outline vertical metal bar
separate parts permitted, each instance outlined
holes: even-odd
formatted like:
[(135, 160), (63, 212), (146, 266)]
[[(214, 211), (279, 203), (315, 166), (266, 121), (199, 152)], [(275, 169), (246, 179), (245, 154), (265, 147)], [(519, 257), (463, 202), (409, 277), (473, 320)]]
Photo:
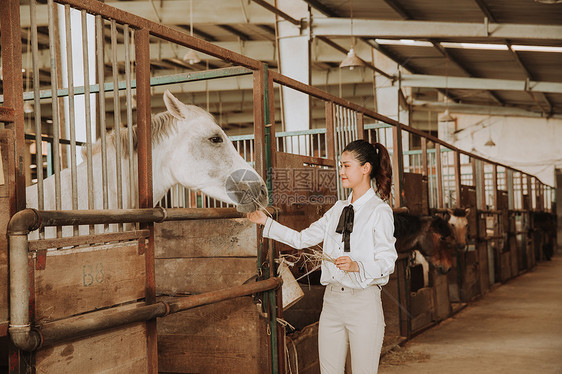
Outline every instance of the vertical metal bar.
[[(83, 61), (84, 77), (84, 92), (85, 108), (86, 142), (87, 179), (87, 183), (88, 209), (94, 209), (94, 191), (93, 172), (92, 149), (92, 127), (90, 93), (90, 83), (88, 41), (88, 33), (87, 14), (85, 10), (81, 11)], [(94, 233), (94, 225), (90, 225), (89, 231), (91, 235)]]
[[(34, 99), (35, 116), (34, 114), (35, 123), (36, 162), (37, 166), (37, 192), (38, 210), (44, 210), (44, 190), (43, 181), (44, 177), (43, 168), (43, 148), (41, 122), (40, 86), (39, 71), (38, 61), (39, 61), (38, 43), (36, 13), (36, 0), (30, 0), (30, 16), (31, 38), (33, 73)], [(40, 238), (44, 238), (44, 229), (39, 232)]]
[(437, 196), (437, 204), (438, 202), (437, 208), (442, 209), (444, 206), (443, 189), (443, 185), (442, 164), (441, 147), (440, 143), (435, 143), (435, 148), (436, 170), (436, 174)]
[(393, 166), (394, 200), (394, 207), (401, 207), (403, 203), (402, 199), (403, 179), (403, 162), (402, 141), (402, 137), (401, 124), (398, 123), (397, 125), (393, 126), (393, 152), (392, 156)]
[[(135, 31), (135, 43), (137, 95), (137, 113), (138, 163), (139, 208), (153, 207), (152, 170), (151, 127), (150, 68), (150, 36), (147, 30), (141, 29)], [(150, 231), (148, 242), (148, 247), (145, 253), (146, 281), (146, 303), (156, 303), (155, 270), (154, 245), (154, 224), (145, 225)], [(157, 374), (158, 362), (157, 345), (156, 320), (147, 321), (147, 337), (149, 373)]]
[(498, 165), (494, 164), (492, 164), (492, 201), (493, 209), (498, 209)]
[[(111, 38), (112, 60), (113, 89), (114, 115), (114, 142), (116, 158), (116, 164), (117, 206), (118, 209), (123, 209), (122, 175), (121, 132), (120, 117), (119, 79), (118, 74), (119, 73), (117, 61), (117, 37), (116, 20), (111, 20)], [(119, 231), (123, 230), (123, 224), (119, 224)]]
[[(68, 96), (69, 112), (69, 120), (70, 146), (70, 155), (71, 159), (70, 163), (71, 171), (72, 207), (73, 210), (78, 209), (78, 196), (77, 179), (76, 140), (74, 98), (73, 57), (72, 50), (73, 48), (71, 31), (70, 6), (66, 3), (64, 7), (65, 17), (65, 33), (66, 41), (67, 63)], [(78, 236), (78, 226), (73, 226), (73, 234)]]
[(263, 66), (261, 69), (254, 71), (253, 75), (254, 81), (253, 88), (254, 110), (254, 134), (255, 164), (254, 168), (264, 179), (266, 178), (265, 171), (265, 145), (264, 140), (265, 136), (264, 111), (264, 101), (263, 94), (265, 85), (267, 84), (265, 80)]
[(461, 207), (461, 174), (460, 157), (460, 153), (457, 151), (453, 151), (454, 161), (455, 183), (456, 205), (457, 209)]
[(108, 209), (108, 181), (107, 158), (106, 139), (105, 90), (105, 83), (104, 46), (103, 19), (98, 14), (96, 17), (96, 48), (97, 66), (99, 89), (98, 99), (99, 109), (99, 120), (101, 144), (102, 172), (102, 183), (103, 209)]
[(513, 170), (511, 169), (506, 169), (506, 181), (508, 196), (508, 209), (512, 210), (515, 206), (514, 199), (514, 191), (513, 174)]
[(428, 165), (427, 144), (427, 138), (423, 137), (421, 137), (421, 159), (422, 175), (427, 177), (428, 175)]
[(136, 207), (136, 203), (135, 199), (136, 193), (133, 181), (135, 176), (134, 173), (134, 155), (133, 132), (132, 103), (131, 80), (131, 71), (130, 40), (130, 31), (128, 25), (124, 25), (124, 39), (125, 61), (126, 100), (127, 116), (128, 154), (129, 180), (128, 187), (129, 185), (128, 198), (128, 208)]
[[(60, 138), (59, 117), (59, 112), (58, 99), (53, 94), (52, 101), (53, 140), (53, 148), (55, 184), (55, 206), (57, 210), (61, 210), (61, 193), (60, 170), (59, 142)], [(58, 72), (56, 66), (55, 41), (54, 13), (53, 15), (54, 7), (53, 0), (48, 0), (49, 38), (50, 61), (51, 75), (51, 92), (57, 92)]]
[[(335, 149), (336, 145), (335, 145), (334, 122), (334, 106), (333, 102), (326, 102), (325, 105), (326, 134), (326, 142), (327, 158), (335, 161)], [(336, 169), (339, 168), (336, 161)]]

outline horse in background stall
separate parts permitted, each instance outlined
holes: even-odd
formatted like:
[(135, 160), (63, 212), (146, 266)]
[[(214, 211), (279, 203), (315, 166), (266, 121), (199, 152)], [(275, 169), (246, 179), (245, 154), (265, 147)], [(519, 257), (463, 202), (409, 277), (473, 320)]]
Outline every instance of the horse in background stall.
[[(213, 198), (235, 205), (240, 212), (251, 212), (266, 206), (268, 202), (267, 188), (263, 180), (256, 172), (240, 155), (224, 132), (217, 124), (211, 114), (196, 106), (183, 104), (167, 90), (163, 97), (167, 111), (153, 116), (151, 121), (152, 143), (152, 161), (153, 203), (160, 201), (169, 189), (176, 184), (194, 190), (198, 190)], [(78, 209), (103, 209), (102, 163), (101, 138), (92, 148), (94, 208), (88, 207), (88, 193), (87, 160), (77, 166)], [(110, 133), (106, 136), (107, 141), (108, 209), (118, 209), (117, 192), (116, 142), (114, 133)], [(129, 161), (127, 152), (122, 152), (121, 162), (122, 177), (123, 209), (138, 207), (138, 198), (130, 195), (130, 184), (133, 183), (133, 191), (137, 190), (137, 180), (129, 181)], [(72, 210), (72, 199), (71, 170), (68, 168), (61, 171), (61, 202), (62, 210)], [(55, 178), (53, 174), (44, 180), (44, 210), (55, 210)], [(38, 208), (37, 184), (26, 188), (27, 206), (31, 208)], [(135, 177), (137, 174), (137, 145), (136, 126), (133, 127), (134, 161)], [(125, 150), (129, 141), (127, 129), (120, 129), (121, 149)], [(64, 227), (62, 236), (72, 236), (72, 227)], [(55, 237), (55, 228), (47, 228), (45, 237)], [(80, 234), (87, 234), (88, 226), (80, 227)], [(37, 236), (37, 231), (31, 234)]]
[(394, 213), (394, 221), (397, 253), (410, 253), (409, 270), (419, 265), (422, 267), (422, 278), (415, 282), (420, 287), (412, 287), (418, 289), (429, 285), (429, 272), (430, 266), (435, 267), (440, 273), (445, 274), (452, 268), (454, 251), (466, 248), (468, 229), (468, 223), (467, 216), (471, 209), (448, 210), (447, 215), (443, 218), (437, 215), (421, 217), (406, 213)]

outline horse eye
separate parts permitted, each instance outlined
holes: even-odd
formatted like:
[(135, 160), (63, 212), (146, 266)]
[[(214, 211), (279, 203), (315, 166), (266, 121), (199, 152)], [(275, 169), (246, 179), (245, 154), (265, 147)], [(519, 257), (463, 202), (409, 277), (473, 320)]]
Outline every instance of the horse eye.
[(222, 143), (223, 141), (223, 139), (219, 136), (215, 136), (208, 139), (213, 143)]

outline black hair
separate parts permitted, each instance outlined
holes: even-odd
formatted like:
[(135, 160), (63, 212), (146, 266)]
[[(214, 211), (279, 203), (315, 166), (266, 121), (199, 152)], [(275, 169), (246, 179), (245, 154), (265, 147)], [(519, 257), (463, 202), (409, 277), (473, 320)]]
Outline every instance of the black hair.
[(389, 154), (386, 148), (380, 143), (376, 143), (372, 144), (365, 140), (361, 139), (350, 142), (344, 149), (343, 152), (348, 152), (352, 153), (359, 163), (363, 165), (368, 162), (371, 165), (370, 178), (375, 179), (376, 185), (376, 191), (382, 199), (387, 200), (390, 195), (392, 180), (392, 168)]

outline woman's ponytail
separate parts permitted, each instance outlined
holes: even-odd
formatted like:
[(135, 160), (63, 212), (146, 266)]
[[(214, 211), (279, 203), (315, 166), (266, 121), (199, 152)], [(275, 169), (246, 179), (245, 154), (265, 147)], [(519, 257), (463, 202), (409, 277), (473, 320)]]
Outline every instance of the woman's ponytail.
[(380, 143), (375, 143), (374, 147), (376, 150), (378, 162), (378, 167), (374, 167), (374, 176), (372, 172), (370, 177), (374, 177), (376, 181), (376, 190), (379, 195), (383, 200), (387, 200), (390, 195), (392, 180), (392, 166), (390, 157), (388, 152), (385, 146)]
[(376, 191), (383, 200), (387, 200), (390, 195), (392, 180), (392, 167), (389, 154), (386, 148), (380, 143), (376, 143), (372, 144), (365, 140), (357, 140), (350, 143), (344, 148), (343, 152), (348, 152), (353, 153), (356, 159), (363, 165), (367, 162), (369, 162), (371, 166), (370, 178), (375, 179), (376, 185)]

